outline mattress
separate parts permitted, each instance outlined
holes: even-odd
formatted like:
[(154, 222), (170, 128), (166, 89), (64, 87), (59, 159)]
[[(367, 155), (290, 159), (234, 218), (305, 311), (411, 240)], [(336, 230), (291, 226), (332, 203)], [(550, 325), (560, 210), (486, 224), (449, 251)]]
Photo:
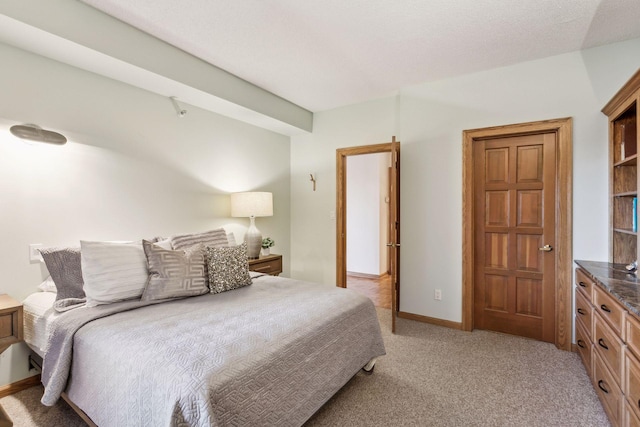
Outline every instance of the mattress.
[(59, 314), (52, 308), (56, 298), (56, 293), (48, 292), (37, 292), (28, 296), (23, 302), (24, 330), (24, 340), (29, 346), (33, 350), (39, 355), (44, 358), (45, 351), (50, 330), (53, 319)]

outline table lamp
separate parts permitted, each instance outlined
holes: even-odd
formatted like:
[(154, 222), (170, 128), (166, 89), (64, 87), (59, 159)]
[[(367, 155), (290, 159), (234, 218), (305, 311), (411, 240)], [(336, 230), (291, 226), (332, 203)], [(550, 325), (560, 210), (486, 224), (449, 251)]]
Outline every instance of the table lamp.
[(255, 217), (260, 217), (273, 216), (273, 204), (271, 192), (242, 192), (231, 194), (231, 217), (249, 217), (250, 224), (245, 236), (244, 240), (247, 244), (247, 254), (249, 259), (255, 259), (259, 257), (262, 241), (262, 235), (255, 225)]

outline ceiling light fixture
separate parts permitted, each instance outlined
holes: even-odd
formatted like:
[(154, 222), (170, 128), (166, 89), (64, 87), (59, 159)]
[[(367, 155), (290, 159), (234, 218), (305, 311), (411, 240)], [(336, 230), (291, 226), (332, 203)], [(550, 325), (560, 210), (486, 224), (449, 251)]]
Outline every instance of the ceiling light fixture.
[(32, 141), (48, 143), (58, 145), (65, 145), (68, 139), (62, 134), (52, 131), (46, 130), (34, 124), (25, 124), (23, 125), (15, 125), (10, 127), (10, 132), (15, 136), (22, 139)]

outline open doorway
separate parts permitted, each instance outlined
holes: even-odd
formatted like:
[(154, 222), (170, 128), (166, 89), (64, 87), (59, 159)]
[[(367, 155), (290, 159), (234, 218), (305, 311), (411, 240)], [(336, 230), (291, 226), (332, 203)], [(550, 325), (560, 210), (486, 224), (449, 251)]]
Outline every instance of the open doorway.
[(347, 274), (346, 287), (353, 289), (369, 297), (377, 307), (391, 309), (391, 287), (389, 257), (390, 249), (387, 245), (389, 232), (390, 184), (391, 152), (380, 152), (347, 157), (346, 190), (346, 223), (348, 237), (346, 241), (346, 264)]
[[(400, 216), (400, 143), (393, 137), (390, 143), (337, 149), (337, 164), (336, 241), (337, 245), (336, 258), (336, 286), (348, 287), (348, 267), (350, 271), (351, 287), (358, 287), (357, 278), (361, 285), (363, 280), (373, 279), (378, 287), (385, 286), (385, 278), (388, 277), (388, 285), (391, 295), (391, 330), (395, 332), (395, 322), (399, 308)], [(372, 154), (383, 154), (388, 156), (372, 157), (371, 168), (376, 173), (366, 174), (359, 185), (352, 185), (348, 182), (357, 178), (348, 177), (349, 169), (358, 169), (357, 163), (348, 164), (348, 159), (366, 156)], [(358, 224), (372, 216), (372, 212), (380, 213), (384, 209), (383, 224), (378, 217), (373, 226), (364, 232), (366, 239), (358, 238), (358, 230), (348, 229), (348, 215), (352, 216), (351, 224)], [(373, 188), (370, 192), (377, 201), (359, 211), (357, 197), (349, 202), (348, 193), (362, 196), (364, 186)], [(364, 267), (358, 258), (364, 250), (373, 252), (372, 264), (374, 268), (369, 267), (363, 272)], [(351, 255), (348, 254), (348, 242), (350, 242)], [(349, 265), (350, 258), (356, 258)], [(366, 277), (367, 274), (376, 277)]]

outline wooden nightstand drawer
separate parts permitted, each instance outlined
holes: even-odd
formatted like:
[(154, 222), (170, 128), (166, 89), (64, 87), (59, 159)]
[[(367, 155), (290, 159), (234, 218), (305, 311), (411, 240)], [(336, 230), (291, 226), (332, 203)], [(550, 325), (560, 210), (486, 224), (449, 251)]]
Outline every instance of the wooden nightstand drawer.
[(13, 320), (13, 315), (9, 314), (0, 315), (0, 339), (6, 338), (10, 337), (14, 335)]
[(23, 312), (22, 305), (5, 294), (0, 295), (0, 352), (12, 344), (21, 341), (23, 338), (22, 330), (23, 320)]
[(282, 272), (282, 255), (268, 255), (264, 257), (257, 259), (249, 260), (249, 268), (251, 271), (263, 273), (276, 276)]

